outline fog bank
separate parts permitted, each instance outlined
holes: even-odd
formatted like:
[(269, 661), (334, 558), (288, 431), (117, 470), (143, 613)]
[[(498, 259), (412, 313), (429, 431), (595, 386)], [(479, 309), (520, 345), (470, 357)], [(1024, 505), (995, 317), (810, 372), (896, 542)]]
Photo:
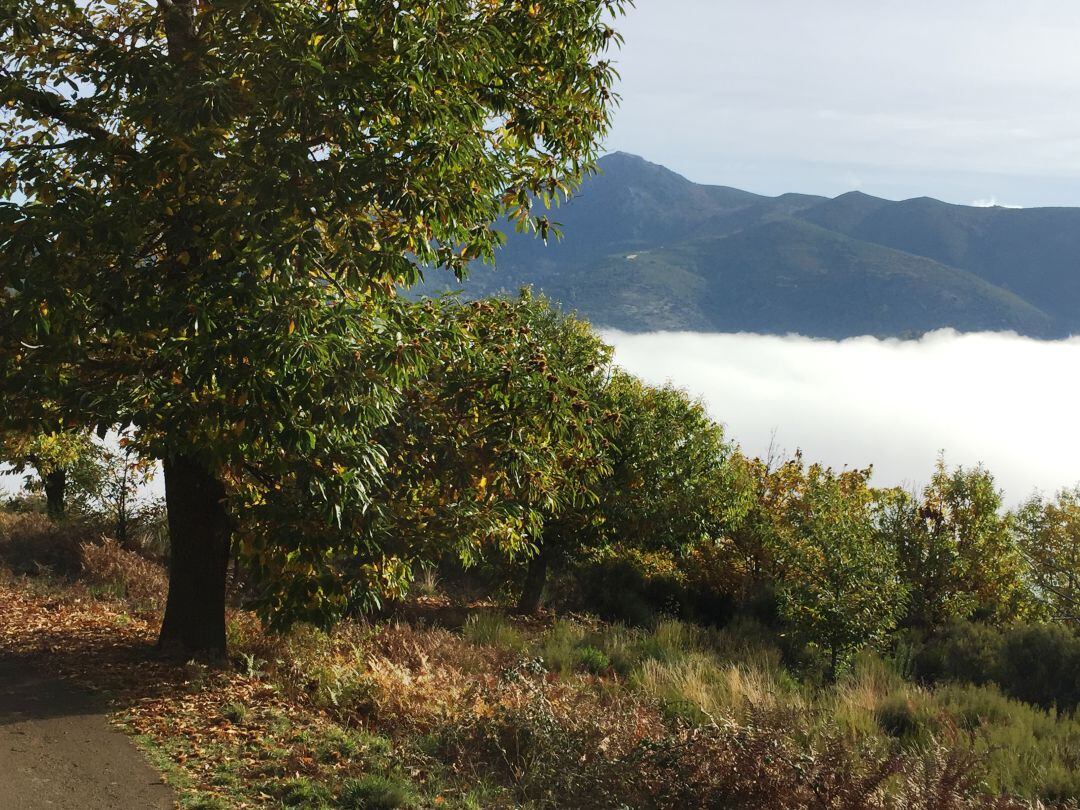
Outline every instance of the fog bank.
[(728, 435), (752, 455), (765, 455), (775, 437), (775, 446), (790, 453), (801, 448), (808, 460), (849, 467), (874, 466), (877, 485), (922, 485), (928, 478), (940, 450), (951, 465), (986, 463), (1013, 504), (1037, 488), (1047, 492), (1080, 482), (1080, 429), (1077, 424), (1080, 395), (1080, 338), (1056, 342), (1038, 341), (1005, 333), (963, 334), (944, 329), (914, 341), (857, 338), (836, 342), (805, 338), (736, 334), (668, 333), (630, 334), (605, 330), (605, 338), (615, 346), (617, 363), (654, 384), (669, 381), (702, 398), (713, 415), (727, 426)]

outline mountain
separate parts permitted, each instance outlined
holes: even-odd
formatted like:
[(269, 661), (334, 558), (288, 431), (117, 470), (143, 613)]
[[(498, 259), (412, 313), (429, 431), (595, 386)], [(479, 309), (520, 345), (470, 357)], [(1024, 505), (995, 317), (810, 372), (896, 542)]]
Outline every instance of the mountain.
[[(573, 199), (551, 213), (565, 237), (549, 244), (510, 231), (495, 268), (478, 268), (462, 286), (466, 295), (480, 295), (530, 284), (599, 325), (631, 331), (678, 330), (792, 333), (831, 338), (865, 335), (909, 337), (946, 326), (962, 331), (1012, 331), (1044, 339), (1080, 333), (1080, 208), (1023, 209), (981, 208), (952, 205), (926, 198), (895, 202), (853, 192), (832, 198), (795, 194), (767, 197), (731, 188), (696, 184), (665, 168), (620, 152), (600, 160), (600, 174), (588, 180)], [(448, 287), (429, 283), (427, 293)]]

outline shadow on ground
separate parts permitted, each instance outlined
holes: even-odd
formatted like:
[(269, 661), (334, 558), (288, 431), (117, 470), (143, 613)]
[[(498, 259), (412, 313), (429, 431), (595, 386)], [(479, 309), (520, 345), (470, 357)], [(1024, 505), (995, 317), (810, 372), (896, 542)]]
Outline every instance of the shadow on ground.
[[(118, 810), (129, 807), (155, 810), (175, 807), (175, 796), (125, 735), (108, 724), (106, 699), (54, 674), (62, 670), (64, 654), (27, 656), (0, 654), (0, 808), (19, 808), (23, 810)], [(138, 654), (133, 648), (126, 655)]]

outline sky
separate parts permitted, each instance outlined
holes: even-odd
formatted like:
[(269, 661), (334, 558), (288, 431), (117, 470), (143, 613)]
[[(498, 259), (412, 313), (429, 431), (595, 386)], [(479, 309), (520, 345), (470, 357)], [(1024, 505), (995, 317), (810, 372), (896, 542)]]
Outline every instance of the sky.
[(995, 204), (1015, 206), (1080, 205), (1080, 3), (1070, 0), (639, 0), (618, 25), (627, 40), (618, 57), (622, 103), (606, 148), (634, 153), (673, 169), (697, 182), (733, 186), (770, 195), (795, 192), (835, 195), (855, 189), (891, 199), (930, 196), (960, 204)]
[(781, 456), (802, 450), (807, 461), (848, 468), (874, 467), (874, 480), (878, 485), (920, 488), (927, 483), (942, 450), (949, 466), (986, 464), (1012, 507), (1038, 490), (1048, 494), (1080, 483), (1080, 432), (1073, 428), (1080, 394), (1080, 377), (1067, 370), (1080, 368), (1080, 338), (1055, 342), (1031, 340), (1009, 333), (959, 334), (945, 329), (911, 341), (858, 338), (837, 342), (806, 338), (737, 334), (667, 333), (632, 334), (605, 331), (620, 365), (653, 384), (673, 383), (700, 399), (749, 455), (765, 457), (772, 446)]

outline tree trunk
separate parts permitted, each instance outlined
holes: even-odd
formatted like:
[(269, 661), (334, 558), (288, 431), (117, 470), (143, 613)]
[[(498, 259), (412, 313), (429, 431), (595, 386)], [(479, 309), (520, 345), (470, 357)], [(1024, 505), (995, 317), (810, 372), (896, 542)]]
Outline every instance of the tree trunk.
[(550, 563), (551, 554), (546, 543), (540, 547), (538, 554), (530, 559), (522, 591), (518, 604), (518, 612), (527, 615), (535, 614), (540, 609)]
[(224, 504), (225, 488), (216, 475), (190, 456), (177, 455), (164, 461), (166, 501), (171, 548), (168, 597), (158, 645), (159, 651), (171, 655), (223, 656), (225, 652), (225, 615), (226, 579), (231, 537), (231, 524)]
[(65, 510), (66, 470), (57, 470), (44, 476), (43, 480), (47, 513), (49, 517), (55, 520), (64, 519)]

